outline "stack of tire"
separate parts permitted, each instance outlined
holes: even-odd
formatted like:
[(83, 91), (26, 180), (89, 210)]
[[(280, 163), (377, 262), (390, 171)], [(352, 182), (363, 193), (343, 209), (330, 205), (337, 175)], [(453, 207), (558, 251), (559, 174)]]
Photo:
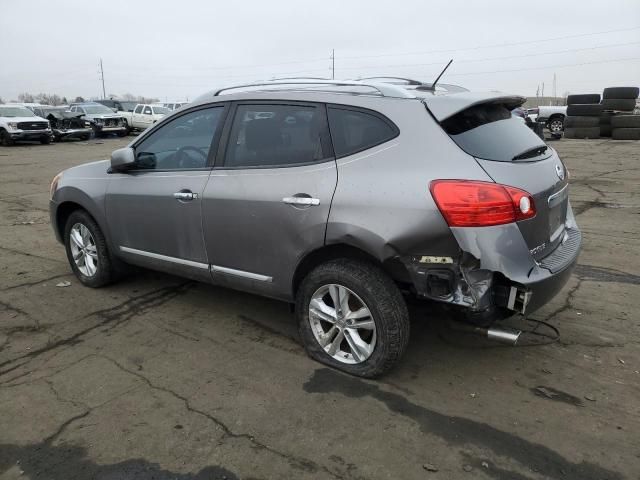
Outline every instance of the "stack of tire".
[(564, 138), (583, 139), (589, 138), (592, 139), (600, 137), (600, 118), (603, 111), (603, 106), (600, 102), (600, 94), (577, 94), (567, 96), (567, 114), (564, 120)]
[(611, 139), (622, 140), (640, 140), (640, 115), (633, 114), (640, 91), (639, 87), (612, 87), (604, 89), (602, 104), (604, 111), (601, 120), (605, 122), (608, 120), (610, 125), (608, 131), (604, 128), (605, 133), (610, 132)]

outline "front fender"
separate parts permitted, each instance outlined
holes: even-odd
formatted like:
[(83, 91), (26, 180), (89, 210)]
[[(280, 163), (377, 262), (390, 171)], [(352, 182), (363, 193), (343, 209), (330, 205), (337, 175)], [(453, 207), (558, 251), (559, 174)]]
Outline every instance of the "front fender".
[(59, 214), (62, 209), (70, 208), (74, 205), (84, 209), (94, 218), (104, 235), (111, 251), (113, 251), (105, 213), (105, 201), (106, 188), (108, 184), (108, 179), (86, 179), (91, 182), (82, 182), (83, 179), (76, 178), (73, 185), (64, 185), (59, 187), (54, 194), (50, 204), (50, 215), (51, 223), (57, 238), (60, 242), (63, 242), (63, 237), (64, 225), (59, 225)]

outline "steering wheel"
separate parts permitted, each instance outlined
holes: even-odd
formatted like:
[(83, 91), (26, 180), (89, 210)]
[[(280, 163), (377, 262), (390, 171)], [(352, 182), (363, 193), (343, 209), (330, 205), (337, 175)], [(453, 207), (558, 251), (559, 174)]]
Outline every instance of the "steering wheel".
[[(201, 149), (197, 147), (191, 146), (184, 146), (178, 148), (175, 154), (177, 162), (179, 168), (194, 168), (205, 167), (207, 160), (207, 153)], [(203, 160), (196, 159), (186, 154), (184, 153), (190, 151), (197, 153)]]

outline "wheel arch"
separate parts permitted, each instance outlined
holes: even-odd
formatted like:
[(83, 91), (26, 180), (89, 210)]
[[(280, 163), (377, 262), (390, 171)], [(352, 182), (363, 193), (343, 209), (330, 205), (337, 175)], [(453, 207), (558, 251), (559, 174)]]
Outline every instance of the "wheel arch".
[(552, 121), (557, 118), (564, 119), (566, 115), (565, 115), (561, 113), (554, 113), (548, 118), (547, 123), (551, 122)]
[(64, 230), (68, 219), (73, 212), (77, 210), (84, 210), (88, 213), (93, 217), (89, 211), (80, 204), (73, 201), (65, 201), (57, 206), (55, 214), (55, 222), (54, 227), (56, 231), (56, 236), (60, 239), (64, 240)]
[(308, 253), (299, 261), (292, 278), (292, 294), (294, 299), (299, 288), (306, 275), (316, 267), (325, 262), (341, 258), (358, 260), (373, 264), (383, 269), (393, 280), (402, 282), (406, 279), (410, 278), (409, 274), (403, 264), (396, 258), (391, 258), (382, 262), (370, 253), (358, 247), (345, 243), (337, 243), (335, 244), (325, 245)]
[(80, 209), (85, 211), (90, 215), (100, 228), (109, 246), (112, 247), (109, 232), (106, 226), (106, 220), (101, 211), (99, 204), (83, 191), (74, 187), (66, 186), (56, 190), (52, 204), (51, 220), (57, 237), (64, 243), (64, 231), (66, 223), (70, 215), (75, 211)]

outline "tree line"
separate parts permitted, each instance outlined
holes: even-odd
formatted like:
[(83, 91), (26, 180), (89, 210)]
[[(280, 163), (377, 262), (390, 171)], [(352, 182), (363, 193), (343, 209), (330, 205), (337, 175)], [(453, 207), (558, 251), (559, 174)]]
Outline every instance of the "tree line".
[[(60, 96), (56, 94), (41, 93), (35, 94), (25, 92), (20, 94), (19, 93), (17, 101), (12, 99), (11, 103), (19, 102), (20, 103), (38, 103), (38, 104), (55, 106), (62, 105), (67, 105), (70, 103), (77, 103), (87, 101), (82, 96), (78, 96), (70, 101), (64, 96)], [(147, 97), (139, 95), (134, 95), (130, 93), (126, 93), (121, 95), (111, 94), (107, 97), (110, 99), (115, 99), (125, 101), (133, 101), (139, 103), (150, 103), (159, 102), (159, 98)], [(6, 103), (0, 96), (0, 104)]]

